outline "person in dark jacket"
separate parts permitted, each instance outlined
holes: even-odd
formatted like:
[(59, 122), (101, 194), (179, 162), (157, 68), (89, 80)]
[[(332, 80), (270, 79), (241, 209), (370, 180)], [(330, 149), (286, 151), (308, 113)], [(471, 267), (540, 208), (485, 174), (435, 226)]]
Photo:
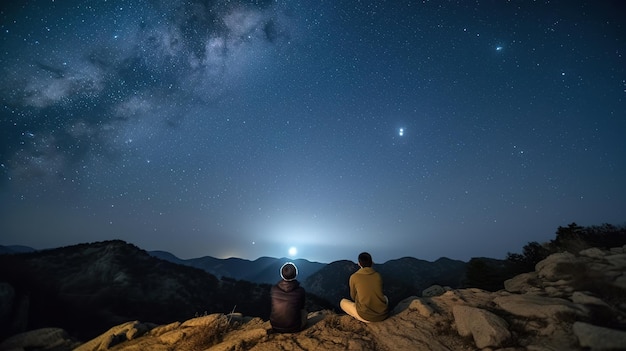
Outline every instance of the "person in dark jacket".
[(305, 309), (305, 291), (296, 279), (297, 275), (297, 267), (292, 262), (287, 262), (280, 269), (281, 280), (271, 288), (271, 304), (270, 323), (275, 331), (282, 333), (291, 333), (300, 331), (306, 326), (307, 320), (307, 312)]

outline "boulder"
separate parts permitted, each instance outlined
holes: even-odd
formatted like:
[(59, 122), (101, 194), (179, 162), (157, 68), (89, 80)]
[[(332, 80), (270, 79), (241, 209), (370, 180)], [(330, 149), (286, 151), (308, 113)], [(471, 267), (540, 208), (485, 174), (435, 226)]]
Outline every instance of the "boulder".
[(186, 321), (182, 323), (181, 327), (184, 328), (189, 327), (204, 326), (209, 325), (221, 318), (225, 318), (223, 314), (215, 313), (217, 314), (206, 315), (208, 316), (197, 317)]
[(599, 298), (579, 291), (577, 291), (572, 294), (571, 300), (576, 304), (585, 305), (596, 305), (609, 308), (609, 306), (606, 302)]
[[(90, 341), (79, 346), (73, 351), (94, 351), (105, 350), (111, 347), (131, 339), (128, 338), (129, 335), (135, 337), (141, 336), (147, 332), (149, 327), (147, 325), (143, 327), (139, 321), (132, 321), (113, 327), (103, 334), (98, 337), (91, 340)], [(139, 331), (144, 331), (144, 333), (139, 333)]]
[(485, 310), (469, 306), (457, 305), (453, 309), (454, 320), (458, 331), (461, 336), (472, 336), (475, 343), (478, 348), (495, 347), (499, 347), (511, 337), (508, 327), (508, 323), (501, 318), (490, 312)]
[(252, 329), (246, 330), (239, 332), (229, 334), (227, 338), (220, 343), (208, 349), (207, 351), (229, 351), (233, 350), (246, 349), (246, 345), (254, 344), (259, 342), (267, 336), (268, 332), (267, 328), (254, 328)]
[(506, 291), (513, 293), (523, 293), (540, 291), (541, 289), (535, 285), (537, 280), (537, 276), (536, 272), (531, 272), (527, 273), (520, 274), (510, 279), (504, 281), (504, 286)]
[(597, 326), (582, 322), (575, 322), (573, 325), (573, 331), (578, 339), (581, 346), (590, 348), (592, 351), (607, 350), (622, 350), (626, 349), (626, 331), (616, 330)]
[(625, 266), (626, 268), (626, 254), (622, 253), (623, 254), (615, 254), (604, 256), (604, 259), (611, 265), (613, 269), (622, 269), (622, 271)]
[(410, 302), (409, 309), (410, 310), (412, 310), (417, 311), (420, 315), (428, 318), (429, 317), (434, 313), (434, 309), (422, 300), (418, 298)]
[(166, 325), (160, 326), (158, 326), (152, 329), (149, 333), (154, 336), (160, 336), (166, 333), (176, 329), (181, 325), (181, 323), (177, 321)]
[(579, 255), (597, 259), (600, 258), (604, 257), (606, 254), (604, 251), (598, 248), (588, 248), (590, 249), (586, 249), (579, 252)]
[(584, 306), (578, 305), (565, 299), (525, 294), (526, 295), (513, 295), (496, 297), (494, 301), (501, 309), (515, 315), (530, 318), (540, 318), (558, 320), (562, 314), (567, 314), (579, 316), (586, 316), (588, 312)]
[(174, 329), (176, 330), (171, 330), (158, 336), (158, 340), (163, 343), (167, 345), (173, 345), (184, 339), (186, 335), (184, 331), (180, 329)]
[(439, 296), (445, 293), (446, 291), (444, 288), (439, 285), (433, 285), (423, 290), (422, 295), (424, 297), (428, 297)]
[(569, 279), (571, 275), (561, 273), (558, 269), (558, 265), (569, 264), (573, 264), (576, 260), (575, 256), (568, 252), (563, 252), (561, 253), (556, 253), (549, 256), (545, 259), (537, 263), (535, 267), (538, 276), (543, 279), (550, 281), (555, 281), (563, 279)]
[(400, 301), (393, 309), (390, 314), (390, 315), (394, 315), (400, 313), (405, 310), (411, 305), (414, 300), (419, 299), (419, 297), (415, 296), (410, 296)]

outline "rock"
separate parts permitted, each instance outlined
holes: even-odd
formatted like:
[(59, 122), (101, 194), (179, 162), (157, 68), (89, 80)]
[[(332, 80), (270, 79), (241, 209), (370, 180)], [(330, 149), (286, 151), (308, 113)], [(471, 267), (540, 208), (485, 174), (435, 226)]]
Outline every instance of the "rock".
[(393, 315), (397, 314), (409, 308), (409, 307), (414, 300), (419, 299), (419, 297), (415, 296), (411, 296), (404, 299), (397, 304), (393, 309), (390, 314)]
[(626, 331), (622, 331), (596, 326), (582, 322), (575, 322), (573, 325), (573, 331), (579, 341), (581, 346), (590, 348), (592, 350), (624, 350), (626, 347)]
[(572, 295), (571, 299), (573, 303), (584, 305), (596, 305), (605, 307), (609, 307), (609, 305), (601, 299), (584, 293), (582, 292), (577, 291), (572, 294)]
[(149, 331), (149, 330), (155, 326), (142, 323), (137, 323), (139, 324), (136, 324), (126, 332), (126, 339), (128, 340), (132, 340), (138, 337), (140, 337)]
[(219, 319), (226, 317), (222, 314), (220, 314), (216, 313), (216, 314), (207, 315), (207, 316), (198, 317), (185, 321), (181, 326), (182, 328), (189, 327), (202, 326), (209, 325), (213, 323)]
[(409, 310), (414, 310), (419, 312), (419, 314), (423, 316), (428, 318), (429, 317), (434, 313), (434, 309), (423, 301), (421, 299), (417, 298), (411, 302), (409, 306)]
[(568, 314), (580, 316), (584, 316), (588, 313), (587, 309), (583, 306), (575, 304), (565, 299), (539, 296), (525, 294), (527, 295), (515, 295), (495, 297), (494, 301), (499, 307), (506, 311), (515, 315), (530, 318), (545, 318), (555, 320), (559, 318), (561, 314)]
[(550, 281), (554, 281), (562, 279), (569, 279), (571, 274), (565, 274), (558, 271), (558, 266), (564, 264), (572, 264), (576, 261), (574, 255), (568, 252), (563, 252), (561, 253), (556, 253), (549, 256), (545, 259), (541, 261), (536, 264), (535, 269), (539, 277), (546, 280)]
[(458, 305), (453, 308), (453, 313), (458, 332), (462, 336), (472, 336), (477, 347), (482, 349), (488, 347), (499, 347), (511, 337), (508, 327), (508, 323), (501, 318), (492, 313), (485, 310), (468, 306)]
[(507, 280), (505, 280), (504, 285), (506, 291), (513, 293), (525, 293), (533, 291), (540, 291), (540, 288), (535, 286), (537, 279), (537, 274), (534, 272), (530, 272), (528, 273), (524, 273)]
[(81, 345), (73, 351), (94, 351), (105, 350), (112, 346), (118, 344), (127, 340), (126, 333), (127, 335), (128, 331), (136, 327), (139, 322), (137, 321), (132, 321), (113, 327), (99, 337), (93, 339), (88, 342)]
[(626, 273), (623, 273), (623, 274), (617, 277), (611, 284), (621, 289), (626, 290)]
[(254, 328), (256, 329), (246, 330), (238, 333), (234, 333), (230, 334), (225, 340), (218, 344), (208, 349), (207, 351), (227, 351), (241, 349), (245, 349), (247, 345), (256, 343), (267, 336), (268, 330), (263, 328)]
[(173, 345), (184, 339), (186, 335), (184, 331), (183, 330), (175, 329), (177, 330), (172, 330), (167, 332), (160, 335), (159, 336), (159, 341), (167, 345)]
[[(421, 316), (417, 318), (412, 317), (411, 311), (408, 310), (394, 317), (378, 323), (371, 323), (367, 324), (366, 329), (371, 337), (371, 346), (367, 347), (349, 348), (350, 344), (342, 350), (418, 350), (447, 351), (454, 350), (451, 344), (451, 340), (446, 340), (437, 336), (437, 330), (432, 328), (431, 320)], [(403, 330), (411, 332), (400, 332)], [(318, 349), (309, 349), (312, 351)]]
[(158, 326), (154, 328), (149, 332), (151, 335), (158, 336), (162, 335), (175, 329), (179, 327), (182, 324), (179, 322), (175, 322), (162, 326)]
[(606, 254), (604, 251), (598, 248), (588, 248), (590, 249), (586, 249), (579, 252), (579, 255), (588, 257), (593, 258), (601, 258), (605, 256)]
[(613, 269), (619, 269), (625, 267), (626, 267), (626, 254), (621, 253), (623, 254), (618, 254), (608, 255), (603, 258), (611, 265)]
[(424, 297), (429, 297), (438, 296), (443, 294), (447, 291), (444, 288), (439, 285), (433, 285), (423, 290), (422, 295)]

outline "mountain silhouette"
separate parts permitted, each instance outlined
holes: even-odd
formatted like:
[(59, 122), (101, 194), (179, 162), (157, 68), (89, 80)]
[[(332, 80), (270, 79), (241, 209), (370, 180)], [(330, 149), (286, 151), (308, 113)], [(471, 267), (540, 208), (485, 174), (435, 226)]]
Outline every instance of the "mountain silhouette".
[(200, 258), (186, 259), (181, 259), (170, 253), (165, 251), (150, 251), (149, 254), (155, 257), (175, 263), (198, 268), (214, 275), (219, 278), (226, 277), (238, 280), (244, 280), (261, 284), (273, 284), (280, 280), (280, 269), (285, 262), (293, 262), (298, 268), (298, 280), (303, 281), (326, 265), (325, 263), (311, 262), (305, 259), (295, 259), (281, 258), (261, 257), (253, 261), (239, 258), (232, 258), (222, 259), (206, 256)]
[(17, 245), (12, 245), (6, 246), (0, 245), (0, 255), (3, 254), (9, 254), (24, 253), (37, 251), (35, 249), (27, 246)]

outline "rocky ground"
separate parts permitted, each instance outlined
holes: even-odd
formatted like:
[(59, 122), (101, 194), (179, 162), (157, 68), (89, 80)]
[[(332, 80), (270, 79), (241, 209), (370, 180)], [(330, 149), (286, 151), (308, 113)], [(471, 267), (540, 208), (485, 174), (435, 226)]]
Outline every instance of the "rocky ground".
[(13, 336), (0, 344), (0, 350), (71, 350), (84, 351), (107, 350), (212, 350), (272, 350), (480, 350), (535, 351), (562, 350), (626, 350), (626, 246), (609, 250), (587, 249), (575, 254), (557, 253), (538, 263), (534, 272), (521, 274), (505, 282), (505, 290), (489, 292), (478, 289), (450, 289), (434, 286), (424, 291), (422, 297), (411, 297), (398, 304), (389, 318), (383, 322), (364, 324), (348, 316), (325, 311), (311, 312), (307, 329), (295, 334), (277, 334), (272, 332), (268, 321), (237, 315), (212, 314), (182, 322), (160, 325), (134, 321), (114, 327), (97, 338), (81, 344), (71, 340), (63, 330), (54, 328), (41, 329)]

